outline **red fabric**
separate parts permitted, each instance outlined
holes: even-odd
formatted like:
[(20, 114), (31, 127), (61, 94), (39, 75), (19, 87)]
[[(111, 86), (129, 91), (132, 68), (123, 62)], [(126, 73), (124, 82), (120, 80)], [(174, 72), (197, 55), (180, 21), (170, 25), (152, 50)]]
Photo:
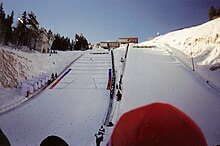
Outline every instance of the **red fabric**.
[(154, 103), (149, 105), (133, 110), (127, 113), (122, 116), (114, 129), (111, 139), (111, 146), (206, 146), (207, 144), (203, 134), (199, 127), (195, 123), (192, 119), (189, 118), (186, 114), (174, 107), (168, 104), (158, 103)]
[(110, 90), (111, 84), (111, 78), (108, 79), (107, 90)]

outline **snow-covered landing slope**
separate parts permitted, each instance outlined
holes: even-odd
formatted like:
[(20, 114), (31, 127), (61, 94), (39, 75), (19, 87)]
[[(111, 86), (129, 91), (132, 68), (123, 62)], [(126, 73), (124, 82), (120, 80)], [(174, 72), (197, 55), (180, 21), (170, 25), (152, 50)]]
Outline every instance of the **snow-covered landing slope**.
[[(220, 102), (219, 94), (213, 91), (208, 87), (199, 79), (195, 77), (193, 71), (186, 69), (179, 60), (176, 59), (173, 55), (166, 51), (162, 48), (150, 48), (146, 49), (138, 48), (130, 48), (129, 51), (126, 63), (125, 72), (123, 79), (123, 91), (122, 93), (123, 95), (121, 103), (121, 109), (118, 110), (119, 114), (124, 113), (133, 109), (153, 103), (158, 102), (167, 103), (172, 105), (176, 107), (185, 113), (196, 122), (203, 132), (205, 136), (207, 143), (211, 146), (220, 144), (220, 130), (219, 126), (220, 119), (218, 115), (220, 114), (219, 104)], [(120, 56), (122, 49), (120, 49), (114, 52), (119, 54), (114, 56)]]

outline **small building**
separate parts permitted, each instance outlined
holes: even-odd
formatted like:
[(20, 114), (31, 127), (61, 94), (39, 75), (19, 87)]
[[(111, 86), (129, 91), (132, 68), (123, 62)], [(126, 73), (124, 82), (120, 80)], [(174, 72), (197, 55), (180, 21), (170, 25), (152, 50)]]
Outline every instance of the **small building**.
[(43, 28), (42, 28), (38, 30), (38, 33), (39, 35), (37, 39), (36, 48), (35, 49), (40, 52), (43, 53), (48, 53), (49, 51), (48, 44), (49, 40), (47, 35), (47, 31)]
[(108, 42), (109, 46), (109, 48), (118, 48), (120, 46), (119, 42)]
[(47, 32), (46, 29), (42, 28), (40, 29), (38, 29), (38, 36), (35, 50), (36, 50), (42, 53), (49, 53), (51, 49), (53, 41), (55, 40), (55, 38), (52, 33), (51, 31)]
[(112, 42), (108, 41), (110, 42), (100, 42), (100, 47), (105, 49), (114, 48), (118, 48), (120, 46), (119, 42)]
[(138, 43), (138, 38), (134, 37), (130, 37), (132, 38), (119, 38), (118, 41), (110, 41), (100, 42), (99, 45), (101, 48), (107, 49), (112, 48), (116, 48), (120, 47), (121, 44), (136, 43)]
[(129, 38), (119, 38), (118, 41), (120, 44), (135, 43), (138, 43), (138, 38), (136, 37), (133, 37)]
[(38, 36), (38, 32), (39, 24), (36, 18), (36, 17), (33, 12), (29, 13), (28, 16), (29, 16), (27, 20), (29, 21), (27, 22), (26, 26), (28, 29), (27, 44), (27, 46), (31, 49), (35, 49), (36, 47), (37, 40)]
[(27, 24), (24, 26), (26, 27), (28, 32), (27, 37), (25, 37), (26, 42), (27, 46), (28, 47), (33, 50), (36, 50), (42, 53), (48, 53), (50, 50), (52, 46), (52, 44), (55, 39), (51, 31), (47, 32), (46, 29), (42, 28), (39, 29), (39, 24), (36, 18), (36, 17), (33, 12), (29, 13), (28, 12)]
[(49, 30), (47, 34), (48, 40), (48, 51), (50, 51), (54, 40), (55, 40), (55, 38), (52, 32)]
[(109, 42), (100, 42), (100, 47), (106, 49), (108, 49), (109, 48), (108, 43)]

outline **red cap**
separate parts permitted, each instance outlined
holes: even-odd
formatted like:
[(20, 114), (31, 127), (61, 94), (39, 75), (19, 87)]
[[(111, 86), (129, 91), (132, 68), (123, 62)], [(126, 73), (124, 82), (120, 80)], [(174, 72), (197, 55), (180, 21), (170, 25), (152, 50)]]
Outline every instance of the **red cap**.
[(184, 113), (178, 109), (168, 104), (158, 103), (155, 103), (133, 110), (124, 114), (120, 119), (116, 125), (112, 134), (111, 141), (108, 143), (112, 146), (207, 146), (207, 144), (201, 129), (197, 126), (195, 122)]

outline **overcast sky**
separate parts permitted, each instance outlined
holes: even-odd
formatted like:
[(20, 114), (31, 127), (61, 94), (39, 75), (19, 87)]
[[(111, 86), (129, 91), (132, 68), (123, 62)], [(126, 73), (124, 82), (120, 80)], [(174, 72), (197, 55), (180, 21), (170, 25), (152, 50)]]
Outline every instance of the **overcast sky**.
[(110, 40), (114, 41), (121, 37), (138, 37), (140, 41), (144, 41), (151, 37), (155, 37), (158, 31), (162, 34), (184, 27), (194, 25), (200, 24), (208, 20), (208, 11), (211, 6), (220, 7), (220, 0), (0, 0), (0, 2), (3, 2), (5, 13), (10, 14), (12, 9), (15, 11), (15, 19), (21, 16), (24, 11), (28, 12), (33, 11), (37, 17), (39, 24), (47, 29), (51, 29), (54, 33), (58, 33), (72, 39), (77, 34), (83, 33), (87, 38), (89, 42), (96, 43), (102, 41)]

